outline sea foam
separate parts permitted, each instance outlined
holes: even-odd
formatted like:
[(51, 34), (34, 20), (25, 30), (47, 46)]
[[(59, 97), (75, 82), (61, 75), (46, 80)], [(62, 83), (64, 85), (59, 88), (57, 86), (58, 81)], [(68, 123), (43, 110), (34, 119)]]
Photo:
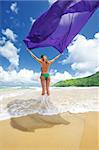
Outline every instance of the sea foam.
[[(53, 115), (62, 113), (66, 112), (75, 113), (82, 113), (92, 111), (96, 112), (99, 111), (99, 101), (97, 100), (97, 96), (94, 96), (90, 99), (88, 99), (88, 97), (85, 99), (80, 98), (80, 96), (79, 95), (79, 99), (72, 96), (71, 95), (69, 99), (63, 96), (62, 98), (58, 93), (58, 95), (54, 97), (52, 96), (46, 96), (48, 95), (43, 96), (39, 96), (35, 98), (25, 99), (27, 100), (21, 99), (17, 99), (18, 94), (19, 95), (25, 94), (21, 92), (22, 93), (15, 93), (3, 95), (0, 96), (0, 101), (3, 101), (4, 98), (12, 97), (16, 97), (15, 99), (8, 103), (6, 107), (2, 107), (1, 109), (0, 118), (0, 120), (10, 119), (8, 118), (24, 116), (31, 114), (37, 113), (43, 115)], [(35, 89), (38, 90), (39, 90), (39, 88)], [(25, 97), (24, 95), (22, 96)], [(1, 105), (2, 106), (2, 102)]]

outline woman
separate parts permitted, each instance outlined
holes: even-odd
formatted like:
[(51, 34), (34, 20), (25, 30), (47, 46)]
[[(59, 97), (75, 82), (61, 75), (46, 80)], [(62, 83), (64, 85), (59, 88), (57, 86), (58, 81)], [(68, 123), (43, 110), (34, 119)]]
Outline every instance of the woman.
[(50, 76), (48, 72), (50, 66), (55, 60), (59, 58), (62, 54), (60, 54), (53, 59), (52, 60), (48, 60), (46, 56), (45, 55), (41, 55), (41, 59), (37, 58), (29, 49), (27, 49), (28, 51), (36, 61), (40, 63), (41, 67), (41, 76), (40, 76), (42, 88), (42, 95), (45, 95), (45, 90), (47, 93), (47, 95), (50, 95), (49, 87), (50, 85)]

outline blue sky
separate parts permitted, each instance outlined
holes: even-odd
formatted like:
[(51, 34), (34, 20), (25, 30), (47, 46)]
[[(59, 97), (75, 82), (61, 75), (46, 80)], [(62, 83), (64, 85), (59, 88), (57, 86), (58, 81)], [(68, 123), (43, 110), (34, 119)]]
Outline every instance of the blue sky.
[[(28, 33), (30, 29), (32, 24), (30, 20), (35, 19), (48, 9), (49, 5), (50, 5), (48, 0), (44, 1), (0, 1), (1, 9), (1, 13), (0, 11), (1, 16), (0, 16), (2, 21), (1, 22), (0, 31), (1, 35), (0, 36), (1, 40), (4, 36), (6, 39), (6, 41), (10, 39), (7, 39), (9, 38), (7, 34), (7, 29), (11, 30), (12, 31), (14, 35), (12, 35), (15, 39), (9, 41), (14, 44), (14, 47), (18, 50), (15, 54), (19, 56), (18, 57), (16, 56), (18, 60), (16, 65), (12, 61), (12, 58), (9, 62), (9, 57), (7, 56), (5, 56), (4, 52), (0, 54), (0, 66), (2, 67), (3, 71), (6, 71), (7, 72), (12, 62), (15, 67), (16, 73), (25, 68), (27, 70), (34, 70), (32, 71), (39, 74), (40, 70), (40, 66), (39, 65), (30, 55), (26, 50), (26, 46), (23, 41), (23, 40)], [(79, 70), (76, 65), (76, 68), (72, 66), (76, 63), (71, 61), (70, 62), (70, 58), (67, 63), (66, 60), (67, 56), (69, 59), (69, 55), (71, 55), (71, 51), (69, 52), (72, 48), (71, 46), (68, 51), (66, 50), (64, 51), (64, 55), (63, 55), (51, 66), (52, 72), (63, 73), (66, 71), (68, 73), (72, 76), (77, 75), (81, 73), (85, 74), (89, 73), (90, 74), (95, 72), (96, 71), (91, 71), (90, 73), (90, 70), (86, 72), (82, 71), (79, 71)], [(82, 42), (84, 37), (87, 39), (84, 39), (88, 42), (89, 39), (94, 40), (95, 38), (95, 34), (99, 32), (99, 8), (93, 15), (81, 31), (80, 33), (81, 37), (80, 35), (77, 39), (78, 40), (82, 38)], [(48, 48), (38, 48), (33, 50), (34, 54), (39, 57), (40, 57), (41, 54), (43, 54), (47, 55), (49, 59), (50, 59), (59, 54), (59, 52), (55, 49), (51, 47), (46, 47)], [(88, 55), (91, 53), (87, 51), (86, 55)], [(3, 46), (5, 45), (1, 45), (1, 49)], [(78, 72), (77, 73), (77, 68), (78, 70)], [(98, 38), (99, 36), (99, 35), (97, 36)]]

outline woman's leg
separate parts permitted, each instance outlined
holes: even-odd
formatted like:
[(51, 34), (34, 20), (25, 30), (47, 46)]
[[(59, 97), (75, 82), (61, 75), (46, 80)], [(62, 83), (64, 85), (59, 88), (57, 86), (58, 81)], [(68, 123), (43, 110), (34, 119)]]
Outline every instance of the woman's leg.
[(45, 77), (43, 76), (40, 77), (41, 81), (42, 91), (42, 95), (46, 94), (45, 93)]
[(49, 87), (50, 85), (50, 77), (48, 77), (48, 79), (46, 81), (46, 89), (47, 95), (50, 95)]

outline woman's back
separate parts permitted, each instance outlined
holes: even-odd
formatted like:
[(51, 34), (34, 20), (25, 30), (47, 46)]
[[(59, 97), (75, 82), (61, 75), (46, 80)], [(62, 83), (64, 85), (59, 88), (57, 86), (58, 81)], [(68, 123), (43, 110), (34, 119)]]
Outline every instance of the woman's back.
[(41, 73), (44, 73), (42, 74), (47, 73), (48, 73), (49, 65), (50, 67), (50, 62), (49, 61), (45, 62), (47, 61), (43, 61), (39, 64), (41, 64)]

